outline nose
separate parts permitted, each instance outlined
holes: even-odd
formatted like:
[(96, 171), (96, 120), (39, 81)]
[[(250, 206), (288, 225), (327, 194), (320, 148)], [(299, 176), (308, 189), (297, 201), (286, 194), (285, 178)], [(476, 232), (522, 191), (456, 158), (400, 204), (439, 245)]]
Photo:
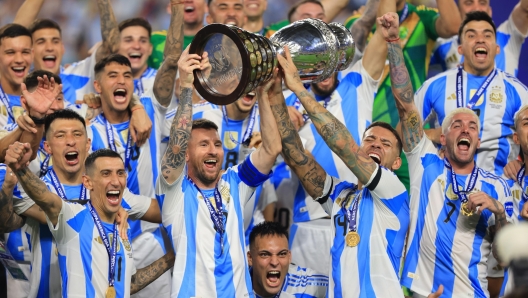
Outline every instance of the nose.
[(270, 264), (271, 265), (274, 267), (277, 267), (279, 264), (279, 259), (277, 255), (275, 254), (274, 253), (271, 257)]
[(21, 52), (17, 52), (15, 53), (14, 62), (18, 64), (22, 64), (24, 61), (23, 54)]
[(76, 140), (74, 136), (72, 135), (74, 134), (67, 134), (66, 137), (66, 144), (69, 146), (74, 146), (76, 144)]
[(140, 49), (140, 41), (138, 40), (134, 40), (132, 44), (133, 49)]

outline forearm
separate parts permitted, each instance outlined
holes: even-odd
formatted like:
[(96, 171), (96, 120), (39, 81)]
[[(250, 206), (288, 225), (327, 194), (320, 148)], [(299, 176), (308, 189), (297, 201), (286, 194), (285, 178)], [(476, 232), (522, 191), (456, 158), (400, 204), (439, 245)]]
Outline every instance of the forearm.
[(183, 4), (173, 4), (171, 7), (171, 19), (164, 50), (164, 60), (156, 76), (153, 90), (157, 100), (162, 106), (168, 107), (174, 93), (174, 87), (178, 66), (177, 64), (182, 52), (183, 40), (183, 19), (184, 9)]
[(399, 42), (388, 42), (388, 54), (390, 69), (391, 88), (396, 102), (396, 106), (399, 114), (402, 131), (403, 148), (407, 153), (417, 146), (423, 136), (422, 120), (414, 103), (414, 93), (409, 74), (405, 64), (401, 47)]
[(21, 6), (17, 12), (13, 23), (19, 24), (25, 27), (29, 27), (36, 18), (43, 4), (44, 0), (26, 0)]
[(61, 209), (62, 205), (62, 200), (56, 195), (50, 192), (45, 183), (41, 180), (26, 167), (15, 172), (19, 182), (22, 186), (26, 193), (47, 215), (51, 221), (55, 224)]
[(175, 255), (172, 250), (165, 255), (148, 266), (144, 268), (137, 270), (135, 274), (131, 278), (131, 285), (130, 294), (134, 294), (144, 288), (159, 277), (168, 270), (174, 266), (175, 259)]
[(528, 32), (528, 0), (521, 0), (515, 7), (512, 12), (511, 16), (515, 25), (516, 28), (525, 36)]
[(102, 42), (101, 48), (97, 49), (96, 60), (98, 61), (104, 57), (110, 54), (118, 52), (119, 42), (119, 33), (118, 24), (115, 17), (112, 7), (109, 0), (97, 0), (97, 3), (100, 16), (100, 22)]
[(460, 14), (455, 12), (458, 12), (458, 7), (454, 0), (437, 0), (436, 2), (437, 4), (439, 15), (435, 25), (438, 35), (443, 38), (448, 38), (457, 34), (462, 21)]
[(375, 163), (366, 153), (362, 151), (354, 140), (347, 128), (333, 115), (316, 101), (306, 90), (296, 93), (316, 128), (318, 132), (332, 151), (340, 157), (347, 166), (355, 175), (361, 183), (365, 184), (369, 181), (372, 174), (378, 167)]
[(345, 9), (349, 1), (347, 0), (321, 0), (321, 3), (323, 6), (325, 14), (325, 22), (329, 23), (344, 9)]
[(367, 39), (376, 20), (376, 16), (380, 0), (368, 0), (366, 4), (365, 11), (363, 15), (352, 25), (351, 30), (352, 35), (356, 45), (356, 50), (357, 50), (363, 53), (366, 45)]
[(15, 143), (13, 142), (19, 141), (22, 134), (22, 130), (20, 128), (16, 128), (16, 129), (4, 136), (4, 137), (0, 138), (0, 163), (4, 163), (5, 161), (5, 155), (9, 145)]
[(23, 217), (20, 216), (14, 212), (13, 204), (12, 200), (13, 192), (15, 185), (10, 185), (5, 182), (0, 190), (0, 233), (8, 233), (19, 228), (23, 226), (25, 221)]
[(192, 127), (192, 97), (193, 89), (188, 86), (186, 87), (182, 87), (178, 109), (171, 126), (169, 143), (161, 162), (162, 172), (166, 182), (170, 184), (175, 181), (182, 172), (185, 162), (185, 156)]
[(281, 151), (281, 143), (280, 136), (277, 132), (277, 124), (271, 110), (269, 102), (267, 98), (268, 94), (259, 94), (260, 97), (258, 106), (260, 115), (260, 128), (262, 140), (262, 145), (255, 151), (256, 157), (253, 161), (254, 166), (262, 173), (267, 174), (271, 169), (278, 155)]

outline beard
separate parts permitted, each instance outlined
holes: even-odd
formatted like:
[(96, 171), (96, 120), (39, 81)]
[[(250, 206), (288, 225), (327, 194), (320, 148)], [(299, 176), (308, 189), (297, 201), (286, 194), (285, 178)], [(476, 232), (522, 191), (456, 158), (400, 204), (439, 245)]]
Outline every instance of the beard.
[(337, 73), (333, 74), (334, 82), (332, 86), (324, 88), (319, 87), (319, 85), (317, 84), (311, 84), (312, 89), (314, 93), (315, 94), (322, 97), (327, 97), (331, 95), (335, 90), (337, 87), (339, 83), (339, 82), (337, 79)]

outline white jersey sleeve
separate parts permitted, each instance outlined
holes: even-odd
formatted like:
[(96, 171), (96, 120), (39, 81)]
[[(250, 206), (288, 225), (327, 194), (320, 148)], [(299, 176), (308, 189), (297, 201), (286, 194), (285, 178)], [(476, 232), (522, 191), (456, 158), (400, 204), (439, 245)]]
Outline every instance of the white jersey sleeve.
[(148, 210), (150, 206), (152, 199), (149, 197), (140, 195), (136, 195), (130, 192), (131, 191), (126, 187), (124, 192), (121, 205), (129, 215), (130, 219), (137, 220), (141, 219)]
[[(68, 221), (76, 217), (77, 214), (85, 209), (82, 205), (74, 203), (69, 203), (62, 200), (62, 206), (57, 220), (57, 224), (54, 226), (47, 215), (46, 216), (47, 223), (50, 230), (57, 244), (63, 244), (67, 243), (71, 240), (78, 236), (78, 232), (73, 229), (72, 227), (67, 224)], [(78, 223), (82, 225), (84, 218), (78, 218)]]
[(99, 47), (93, 51), (92, 55), (81, 61), (73, 63), (66, 68), (64, 70), (62, 74), (65, 76), (75, 76), (89, 79), (81, 86), (75, 86), (76, 90), (76, 99), (83, 99), (83, 94), (94, 93), (95, 89), (93, 84), (95, 76), (94, 69), (97, 62), (96, 59), (96, 55)]
[(501, 48), (501, 52), (496, 57), (495, 61), (498, 68), (515, 76), (517, 75), (522, 44), (528, 35), (528, 32), (522, 34), (516, 26), (511, 14), (508, 19), (497, 28), (497, 42)]

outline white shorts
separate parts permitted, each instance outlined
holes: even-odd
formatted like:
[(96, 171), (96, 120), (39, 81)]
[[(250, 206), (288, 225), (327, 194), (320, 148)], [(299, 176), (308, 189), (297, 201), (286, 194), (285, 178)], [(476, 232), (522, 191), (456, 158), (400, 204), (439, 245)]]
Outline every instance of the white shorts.
[(331, 220), (326, 218), (322, 219), (318, 219), (306, 222), (295, 223), (290, 226), (290, 248), (292, 256), (292, 263), (306, 268), (310, 268), (318, 272), (325, 274), (330, 274), (330, 263), (326, 261), (321, 261), (322, 259), (326, 260), (330, 253), (332, 239), (331, 226)]
[[(137, 270), (138, 269), (144, 268), (165, 255), (165, 248), (163, 244), (163, 239), (161, 233), (161, 229), (157, 229), (154, 233), (148, 232), (142, 233), (132, 241), (134, 262)], [(169, 298), (171, 289), (171, 270), (170, 269), (146, 287), (130, 297), (137, 298)]]

